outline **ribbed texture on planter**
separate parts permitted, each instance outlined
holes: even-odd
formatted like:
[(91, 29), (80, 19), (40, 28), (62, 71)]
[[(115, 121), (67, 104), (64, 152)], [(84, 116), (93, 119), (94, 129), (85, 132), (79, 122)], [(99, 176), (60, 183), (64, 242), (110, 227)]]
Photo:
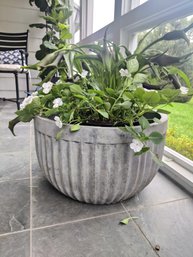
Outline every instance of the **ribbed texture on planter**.
[[(89, 203), (100, 204), (118, 202), (129, 198), (143, 189), (146, 185), (150, 183), (158, 169), (158, 165), (152, 160), (152, 156), (149, 152), (139, 156), (135, 156), (129, 146), (132, 140), (128, 134), (123, 132), (118, 128), (97, 127), (87, 126), (82, 126), (78, 132), (70, 133), (68, 125), (64, 130), (62, 138), (58, 141), (55, 138), (58, 129), (53, 121), (39, 117), (38, 116), (35, 120), (35, 135), (37, 156), (41, 168), (52, 185), (65, 195), (77, 200)], [(165, 135), (167, 127), (167, 116), (163, 115), (160, 124), (153, 124), (147, 131), (148, 134), (155, 130)], [(163, 154), (164, 142), (158, 145), (150, 144), (151, 149), (161, 159)]]

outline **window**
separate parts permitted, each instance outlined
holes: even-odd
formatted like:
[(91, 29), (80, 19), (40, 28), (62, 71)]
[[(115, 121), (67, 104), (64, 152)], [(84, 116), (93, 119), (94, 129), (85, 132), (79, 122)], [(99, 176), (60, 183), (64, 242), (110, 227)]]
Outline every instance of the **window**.
[[(137, 33), (138, 33), (159, 25), (174, 20), (179, 20), (190, 15), (193, 15), (193, 0), (164, 0), (160, 1), (152, 0), (147, 1), (145, 0), (119, 0), (111, 1), (111, 5), (110, 7), (111, 13), (108, 19), (102, 22), (98, 25), (93, 26), (93, 22), (96, 22), (96, 13), (93, 17), (93, 6), (95, 1), (95, 7), (96, 9), (96, 4), (100, 0), (81, 0), (82, 6), (86, 15), (82, 15), (81, 26), (83, 29), (81, 36), (80, 44), (92, 43), (99, 40), (103, 37), (106, 30), (106, 26), (108, 22), (111, 22), (108, 31), (108, 38), (117, 43), (129, 46), (134, 49), (137, 41)], [(184, 179), (181, 172), (184, 167), (188, 170), (193, 170), (193, 162), (188, 160), (166, 147), (165, 154), (171, 159), (183, 167), (179, 172), (176, 172), (177, 169), (175, 165), (174, 169), (172, 168), (164, 162), (163, 170), (170, 176), (177, 180), (177, 181), (183, 185), (188, 183), (187, 190), (190, 185), (190, 178)], [(112, 3), (113, 1), (115, 5), (114, 11), (115, 15), (114, 14), (115, 19), (113, 21), (112, 10), (113, 10)], [(189, 35), (191, 39), (192, 44), (192, 35)], [(193, 184), (191, 181), (191, 188)]]
[[(169, 106), (165, 107), (166, 110), (171, 111), (169, 118), (168, 132), (167, 134), (166, 145), (170, 148), (174, 150), (193, 161), (193, 129), (192, 131), (193, 123), (193, 100), (191, 96), (181, 95), (176, 99), (177, 102), (173, 103), (173, 107)], [(191, 30), (186, 33), (190, 41), (190, 45), (187, 49), (187, 42), (181, 39), (177, 41), (167, 41), (167, 45), (165, 41), (160, 42), (152, 47), (152, 50), (160, 51), (159, 50), (167, 51), (167, 55), (176, 56), (182, 56), (187, 54), (193, 51), (193, 42), (192, 38), (193, 32)], [(146, 38), (143, 43), (141, 47), (143, 48), (151, 42), (152, 42), (159, 37), (172, 30), (177, 29), (175, 30), (181, 29), (187, 27), (191, 23), (193, 23), (193, 15), (181, 19), (177, 19), (161, 25), (155, 28)], [(178, 65), (180, 69), (184, 71), (190, 79), (192, 85), (193, 83), (193, 72), (192, 74), (193, 66), (193, 57), (191, 56), (188, 60), (180, 65)], [(144, 32), (138, 33), (137, 37), (138, 41), (148, 32), (146, 31)], [(185, 86), (182, 80), (181, 82), (183, 86)]]
[(94, 0), (93, 7), (93, 32), (95, 32), (113, 21), (114, 19), (114, 9), (115, 1), (113, 0)]

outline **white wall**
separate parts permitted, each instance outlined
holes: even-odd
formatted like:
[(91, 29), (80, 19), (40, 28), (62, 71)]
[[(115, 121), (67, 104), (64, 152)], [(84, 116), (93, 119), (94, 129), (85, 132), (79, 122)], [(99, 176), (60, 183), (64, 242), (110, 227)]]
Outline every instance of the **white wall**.
[[(36, 62), (35, 55), (36, 49), (38, 51), (41, 40), (43, 34), (43, 30), (29, 28), (29, 24), (39, 22), (41, 22), (41, 18), (39, 16), (43, 14), (39, 12), (37, 8), (30, 5), (28, 0), (0, 0), (0, 32), (23, 32), (28, 29), (30, 30), (29, 37), (29, 64), (32, 64)], [(15, 83), (13, 74), (0, 73), (0, 97), (15, 97)], [(26, 88), (25, 79), (25, 75), (19, 75), (19, 80), (20, 92), (21, 96), (25, 96), (24, 91)], [(36, 72), (32, 72), (32, 83), (36, 83), (37, 74)]]

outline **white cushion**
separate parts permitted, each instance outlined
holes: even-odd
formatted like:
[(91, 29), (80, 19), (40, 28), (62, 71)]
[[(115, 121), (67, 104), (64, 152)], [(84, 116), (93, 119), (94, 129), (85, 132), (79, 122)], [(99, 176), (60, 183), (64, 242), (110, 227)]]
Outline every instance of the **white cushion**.
[(6, 71), (21, 72), (23, 71), (21, 67), (21, 65), (17, 64), (0, 64), (0, 71), (5, 71), (6, 73)]

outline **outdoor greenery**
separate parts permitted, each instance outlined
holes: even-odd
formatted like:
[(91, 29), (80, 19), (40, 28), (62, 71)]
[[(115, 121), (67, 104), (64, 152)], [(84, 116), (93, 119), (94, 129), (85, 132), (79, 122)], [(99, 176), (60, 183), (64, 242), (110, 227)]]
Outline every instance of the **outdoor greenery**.
[[(187, 157), (193, 161), (193, 129), (192, 131), (193, 123), (193, 100), (190, 101), (191, 97), (192, 96), (182, 95), (178, 97), (174, 100), (180, 103), (173, 103), (173, 108), (172, 106), (168, 106), (164, 108), (172, 113), (169, 116), (169, 127), (167, 135), (166, 142), (167, 146)], [(156, 27), (144, 41), (143, 45), (151, 43), (152, 40), (156, 40), (157, 37), (164, 34), (173, 29), (180, 29), (187, 26), (193, 22), (193, 17), (187, 17), (182, 19), (170, 22), (170, 23), (159, 25), (161, 26)], [(177, 56), (179, 52), (184, 55), (188, 52), (185, 40), (179, 40), (175, 47), (173, 41), (164, 44), (164, 42), (159, 42), (158, 44), (154, 45), (154, 49), (159, 50), (160, 48), (165, 50), (172, 55)], [(189, 76), (192, 86), (193, 80), (193, 57), (191, 56), (188, 60), (180, 65), (178, 66)], [(193, 50), (192, 34), (192, 30), (187, 31), (187, 37), (189, 40), (189, 49)], [(145, 32), (139, 34), (139, 41), (145, 34)], [(188, 102), (185, 104), (181, 103)]]
[[(180, 55), (185, 55), (191, 51), (192, 52), (193, 51), (192, 30), (188, 30), (186, 34), (188, 38), (184, 37), (185, 40), (182, 39), (178, 41), (178, 45), (177, 43), (176, 45), (174, 41), (168, 41), (166, 45), (164, 41), (162, 41), (157, 43), (154, 47), (155, 50), (158, 51), (162, 48), (162, 51), (167, 51), (168, 54), (172, 56), (178, 56), (180, 52), (182, 54)], [(144, 46), (149, 44), (153, 41), (157, 39), (160, 35), (163, 35), (168, 32), (172, 30), (178, 30), (187, 27), (191, 24), (193, 23), (193, 18), (192, 16), (181, 19), (162, 24), (153, 29), (151, 33), (146, 37), (143, 43), (143, 48)], [(193, 80), (193, 58), (192, 56), (184, 62), (178, 64), (178, 67), (187, 74), (192, 84)], [(191, 97), (184, 96), (182, 97), (177, 98), (177, 101), (181, 102), (185, 102), (190, 100)], [(148, 32), (143, 32), (138, 34), (138, 40), (139, 40), (144, 37), (144, 35)], [(186, 40), (189, 44), (189, 46), (187, 49), (186, 44)]]
[(184, 104), (180, 103), (173, 103), (173, 107), (169, 106), (168, 105), (165, 109), (171, 112), (169, 116), (169, 127), (167, 135), (166, 143), (168, 147), (170, 147), (178, 152), (192, 160), (193, 160), (193, 134), (192, 130), (193, 126), (193, 98), (191, 101)]
[[(43, 18), (49, 22), (51, 32), (53, 27), (55, 31), (59, 32), (59, 40), (55, 40), (54, 34), (43, 43), (51, 52), (38, 62), (25, 68), (39, 70), (39, 76), (42, 80), (38, 85), (42, 88), (25, 99), (21, 105), (21, 110), (16, 112), (17, 117), (9, 123), (9, 127), (14, 134), (14, 127), (19, 121), (28, 122), (38, 115), (55, 120), (56, 124), (60, 129), (56, 136), (59, 139), (65, 125), (71, 123), (71, 131), (74, 132), (80, 129), (80, 125), (113, 126), (120, 126), (134, 138), (130, 147), (134, 150), (135, 154), (141, 154), (149, 150), (148, 143), (149, 140), (158, 145), (164, 137), (158, 132), (152, 132), (150, 135), (145, 132), (152, 122), (159, 123), (159, 112), (167, 112), (160, 107), (171, 103), (180, 95), (192, 95), (193, 93), (190, 80), (185, 73), (174, 65), (187, 61), (192, 53), (187, 53), (180, 57), (172, 56), (168, 55), (165, 50), (155, 50), (154, 46), (160, 42), (176, 41), (182, 39), (189, 45), (189, 41), (186, 34), (192, 27), (192, 24), (180, 30), (174, 30), (163, 35), (157, 38), (147, 45), (143, 46), (143, 42), (152, 31), (148, 32), (140, 41), (137, 48), (133, 54), (124, 46), (117, 45), (107, 40), (106, 33), (102, 43), (81, 46), (68, 44), (65, 40), (68, 38), (69, 32), (66, 24), (70, 13), (68, 5), (63, 1), (56, 0), (50, 6), (49, 14)], [(58, 16), (60, 13), (64, 23), (58, 21)], [(140, 129), (135, 129), (135, 125), (139, 125)], [(183, 87), (179, 77), (184, 82)], [(58, 77), (56, 82), (56, 73)], [(64, 13), (68, 13), (65, 17)]]

